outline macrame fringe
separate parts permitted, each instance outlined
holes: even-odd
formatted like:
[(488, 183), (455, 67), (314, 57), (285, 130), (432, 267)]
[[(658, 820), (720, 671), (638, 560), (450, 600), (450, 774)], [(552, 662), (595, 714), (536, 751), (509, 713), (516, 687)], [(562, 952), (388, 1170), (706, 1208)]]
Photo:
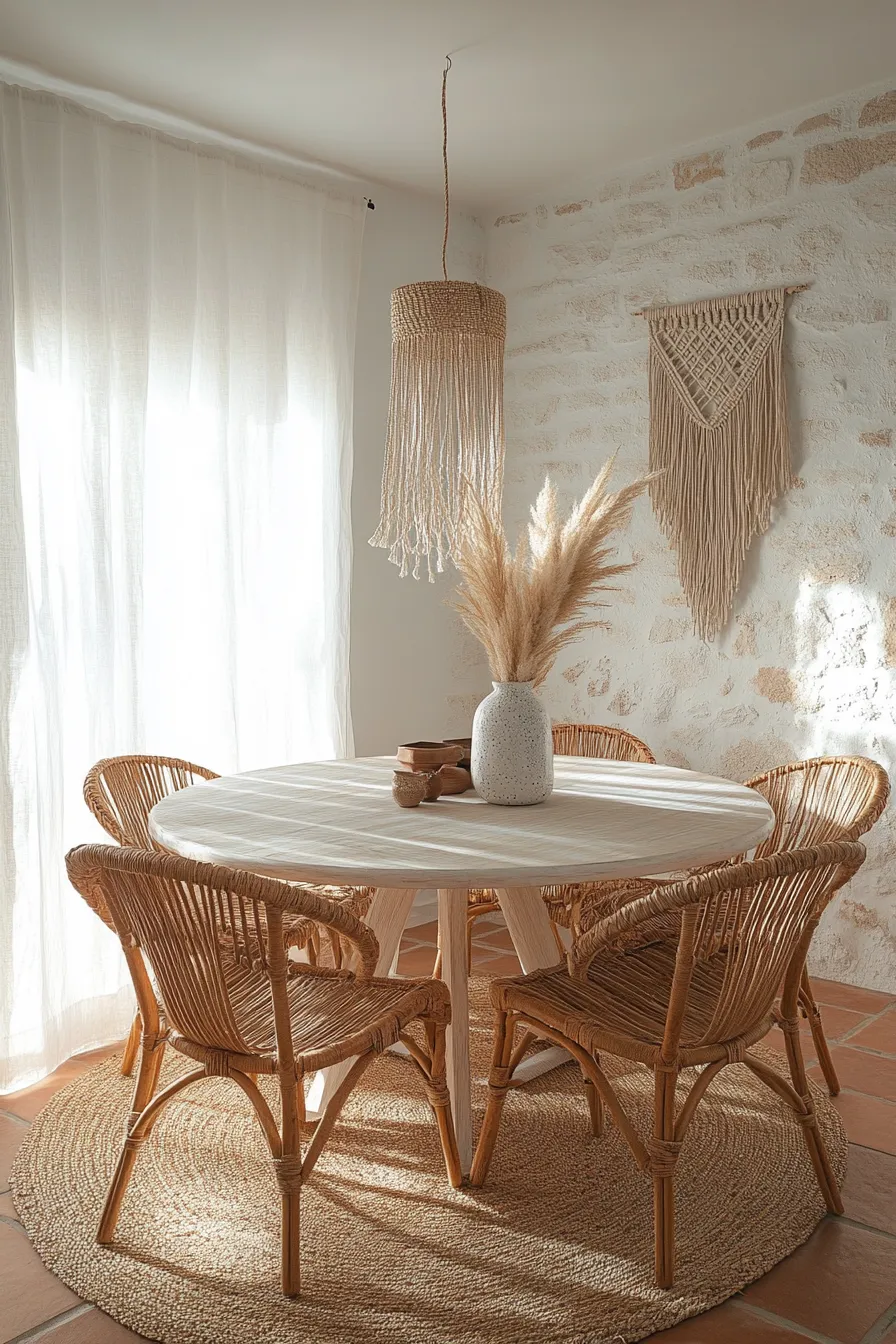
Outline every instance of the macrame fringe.
[(370, 544), (389, 548), (389, 558), (405, 577), (410, 570), (417, 579), (425, 556), (428, 579), (434, 581), (433, 554), (437, 573), (453, 555), (465, 515), (464, 493), (471, 488), (488, 511), (500, 516), (504, 458), (503, 379), (504, 339), (454, 330), (415, 335), (393, 342), (392, 385), (383, 478), (380, 524)]
[(651, 311), (650, 392), (650, 467), (661, 474), (651, 482), (650, 493), (658, 519), (677, 552), (679, 577), (692, 612), (696, 634), (711, 641), (727, 622), (752, 537), (768, 528), (772, 503), (792, 484), (785, 384), (782, 359), (784, 290), (778, 290)]

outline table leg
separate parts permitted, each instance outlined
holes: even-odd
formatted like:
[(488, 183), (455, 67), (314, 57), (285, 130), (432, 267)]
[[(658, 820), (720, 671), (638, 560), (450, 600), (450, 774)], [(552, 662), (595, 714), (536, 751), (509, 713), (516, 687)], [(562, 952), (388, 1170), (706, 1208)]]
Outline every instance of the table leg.
[[(527, 972), (544, 967), (556, 966), (561, 959), (540, 888), (497, 889), (498, 900), (523, 970)], [(521, 1082), (569, 1062), (570, 1055), (560, 1047), (551, 1047), (525, 1058), (518, 1066), (513, 1077)]]
[[(365, 920), (377, 937), (380, 953), (375, 972), (379, 976), (389, 975), (401, 940), (401, 936), (417, 893), (416, 889), (397, 889), (377, 888)], [(306, 1099), (306, 1119), (311, 1120), (319, 1118), (354, 1061), (348, 1060), (317, 1073), (312, 1080)]]
[(441, 977), (449, 989), (452, 1008), (452, 1020), (447, 1032), (446, 1049), (447, 1077), (462, 1173), (469, 1176), (472, 1163), (472, 1117), (469, 1039), (470, 1034), (466, 940), (468, 892), (466, 888), (438, 890), (438, 921), (442, 964)]

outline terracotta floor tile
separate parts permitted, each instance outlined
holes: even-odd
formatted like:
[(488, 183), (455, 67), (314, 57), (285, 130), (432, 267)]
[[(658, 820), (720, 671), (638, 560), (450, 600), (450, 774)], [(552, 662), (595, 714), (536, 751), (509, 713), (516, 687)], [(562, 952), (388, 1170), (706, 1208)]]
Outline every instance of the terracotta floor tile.
[[(816, 1062), (813, 1043), (810, 1032), (800, 1032), (800, 1041), (804, 1063), (808, 1067)], [(786, 1050), (784, 1034), (779, 1028), (775, 1027), (763, 1039), (763, 1043), (778, 1051), (783, 1055), (786, 1055)]]
[(804, 1344), (809, 1337), (804, 1334), (768, 1321), (751, 1312), (736, 1300), (732, 1300), (667, 1330), (650, 1335), (642, 1344), (730, 1344), (771, 1344)]
[(12, 1197), (11, 1193), (7, 1192), (0, 1195), (0, 1217), (13, 1220), (18, 1221), (18, 1217)]
[(868, 1329), (892, 1303), (896, 1284), (896, 1240), (837, 1220), (826, 1219), (807, 1242), (744, 1292), (745, 1300), (805, 1327), (834, 1338), (844, 1344), (858, 1344)]
[(58, 1326), (40, 1338), (46, 1344), (138, 1344), (146, 1338), (134, 1333), (97, 1309), (93, 1308)]
[(842, 1190), (845, 1216), (896, 1236), (896, 1155), (881, 1152), (851, 1143), (848, 1156), (847, 1176)]
[(843, 1046), (836, 1046), (830, 1051), (842, 1088), (896, 1102), (896, 1058), (891, 1059), (860, 1049), (854, 1048), (851, 1044)]
[(850, 1038), (849, 1045), (896, 1055), (896, 1006), (890, 1008), (879, 1017)]
[[(839, 1040), (848, 1032), (860, 1026), (868, 1017), (867, 1013), (830, 1005), (821, 1005), (822, 1019), (826, 1035), (829, 1041)], [(802, 1020), (800, 1029), (811, 1035), (811, 1030), (808, 1021)]]
[(406, 976), (428, 976), (432, 974), (436, 950), (433, 946), (424, 946), (401, 953), (398, 963), (398, 974)]
[(426, 942), (436, 945), (438, 934), (438, 923), (436, 919), (423, 924), (408, 927), (405, 931), (408, 937), (418, 942)]
[(7, 1189), (9, 1182), (9, 1173), (15, 1154), (27, 1131), (27, 1126), (18, 1119), (0, 1113), (0, 1189)]
[[(892, 1103), (853, 1092), (843, 1092), (831, 1100), (843, 1119), (851, 1143), (889, 1153), (896, 1154), (896, 1106)], [(809, 1073), (815, 1080), (823, 1084), (820, 1070), (813, 1068)]]
[(879, 1344), (896, 1344), (896, 1322), (879, 1342)]
[(0, 1344), (5, 1344), (14, 1338), (78, 1304), (79, 1299), (45, 1268), (23, 1232), (10, 1224), (0, 1222)]
[(896, 1002), (896, 995), (888, 994), (826, 980), (813, 978), (812, 983), (816, 1000), (823, 1008), (827, 1004), (869, 1014), (879, 1013), (889, 1005)]
[(474, 939), (484, 946), (507, 951), (514, 951), (514, 944), (508, 929), (505, 927), (479, 931), (474, 935)]

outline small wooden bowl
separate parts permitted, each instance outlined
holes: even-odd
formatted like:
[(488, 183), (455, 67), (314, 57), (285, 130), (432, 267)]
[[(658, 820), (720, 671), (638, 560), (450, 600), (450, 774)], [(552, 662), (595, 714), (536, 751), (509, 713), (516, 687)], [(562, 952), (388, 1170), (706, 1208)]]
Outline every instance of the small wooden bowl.
[(419, 741), (400, 745), (397, 754), (398, 761), (416, 770), (425, 769), (436, 769), (445, 764), (456, 764), (463, 756), (463, 748), (441, 741)]

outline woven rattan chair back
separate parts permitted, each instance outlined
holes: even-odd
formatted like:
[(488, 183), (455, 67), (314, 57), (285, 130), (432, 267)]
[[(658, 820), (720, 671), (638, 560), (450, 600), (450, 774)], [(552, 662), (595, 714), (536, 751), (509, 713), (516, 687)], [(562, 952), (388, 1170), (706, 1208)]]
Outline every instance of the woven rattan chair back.
[(783, 980), (802, 967), (811, 937), (823, 911), (835, 893), (854, 875), (864, 858), (865, 850), (859, 843), (845, 841), (787, 851), (735, 865), (723, 866), (680, 882), (666, 884), (633, 902), (577, 939), (570, 955), (570, 970), (581, 977), (607, 939), (654, 916), (679, 911), (681, 920), (674, 980), (666, 1020), (663, 1056), (671, 1061), (676, 1056), (696, 963), (713, 961), (715, 976), (703, 983), (701, 1016), (707, 1023), (699, 1038), (689, 1043), (693, 1047), (740, 1040), (772, 1011)]
[[(197, 863), (171, 855), (103, 846), (85, 846), (73, 852), (68, 865), (72, 882), (92, 905), (99, 895), (128, 954), (141, 951), (151, 966), (165, 1011), (166, 1023), (186, 1039), (211, 1049), (251, 1052), (252, 1045), (240, 1034), (235, 996), (244, 984), (239, 970), (260, 972), (269, 977), (274, 1018), (281, 1017), (285, 1009), (287, 956), (283, 928), (284, 912), (297, 913), (339, 933), (355, 947), (361, 974), (371, 975), (378, 952), (374, 934), (343, 906), (297, 887), (236, 870)], [(135, 982), (142, 1012), (143, 1004), (138, 976)]]
[(149, 814), (157, 803), (174, 792), (201, 782), (218, 778), (217, 773), (182, 759), (145, 755), (124, 755), (99, 761), (88, 773), (84, 786), (84, 796), (88, 806), (101, 825), (119, 844), (142, 849), (159, 849), (149, 832)]
[(655, 764), (655, 758), (646, 743), (627, 731), (610, 726), (565, 723), (554, 725), (552, 730), (554, 754), (597, 759), (604, 759)]
[(763, 794), (773, 808), (776, 820), (773, 831), (755, 850), (754, 857), (762, 857), (782, 849), (800, 848), (839, 839), (858, 839), (878, 820), (888, 800), (890, 786), (886, 771), (877, 762), (865, 757), (848, 756), (816, 758), (784, 765), (747, 781), (748, 785)]

